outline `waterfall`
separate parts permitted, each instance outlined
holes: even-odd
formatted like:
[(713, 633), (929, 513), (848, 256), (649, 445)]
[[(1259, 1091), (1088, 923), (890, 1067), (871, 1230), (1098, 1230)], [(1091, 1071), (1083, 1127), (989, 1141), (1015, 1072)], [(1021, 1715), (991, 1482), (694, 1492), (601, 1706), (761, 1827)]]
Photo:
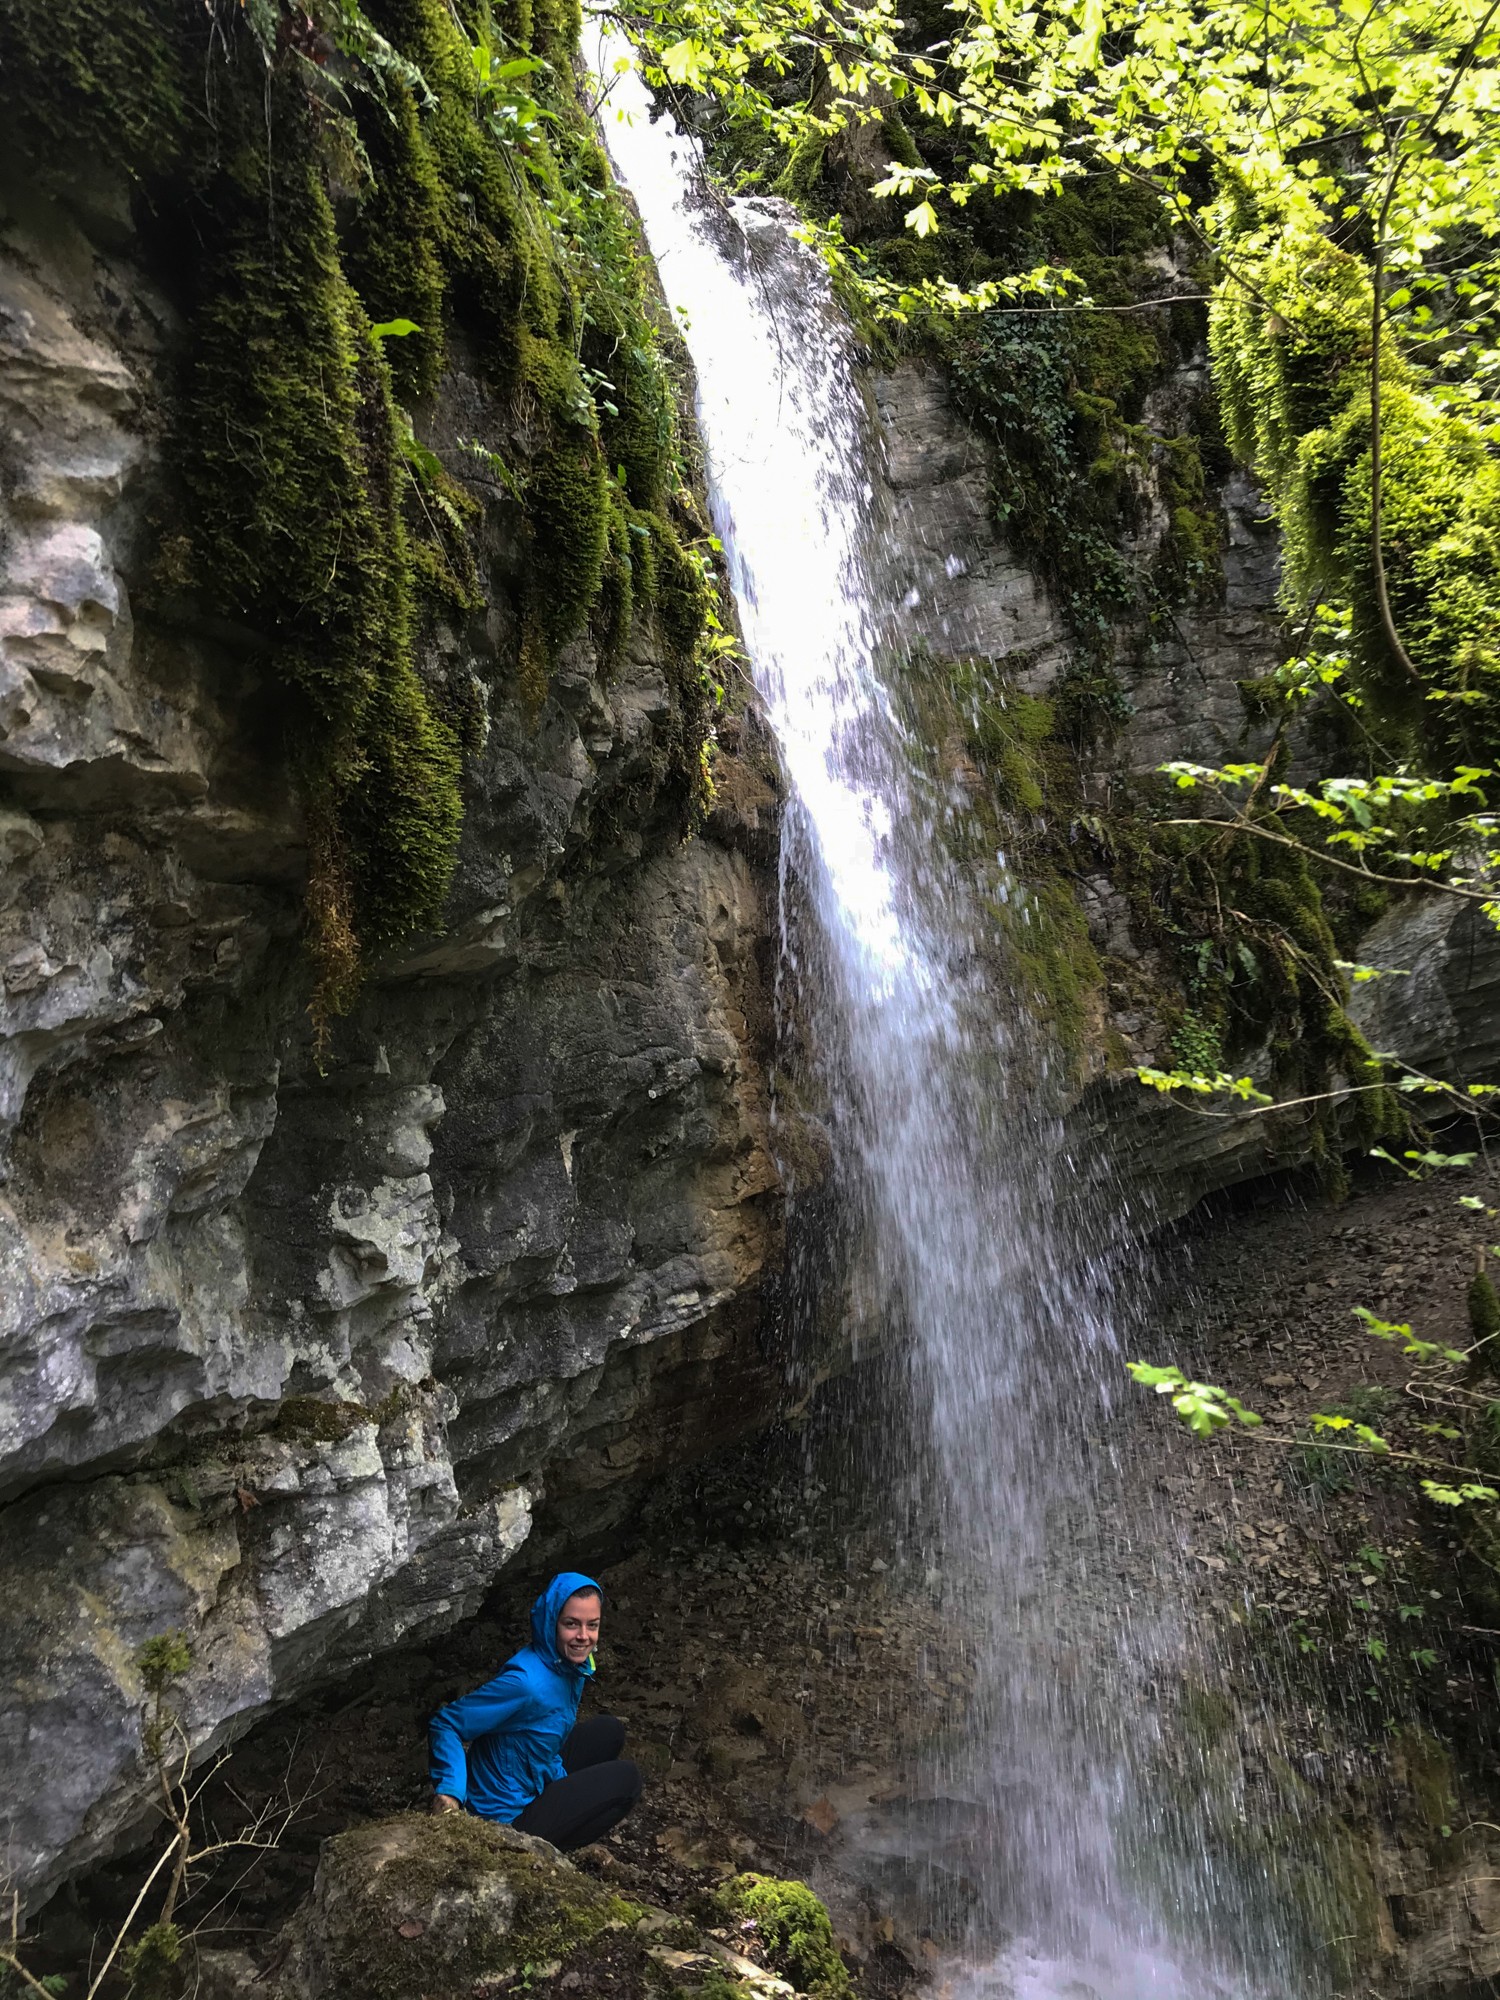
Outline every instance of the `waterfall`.
[(794, 240), (783, 204), (754, 198), (722, 206), (702, 189), (690, 144), (652, 106), (619, 38), (603, 31), (595, 56), (606, 145), (639, 210), (664, 289), (692, 355), (716, 530), (723, 543), (756, 686), (789, 782), (783, 864), (808, 917), (796, 925), (800, 986), (826, 1061), (834, 1141), (864, 1264), (862, 1286), (899, 1328), (916, 1409), (909, 1458), (932, 1519), (947, 1614), (963, 1626), (979, 1675), (965, 1740), (933, 1750), (933, 1769), (961, 1860), (931, 1855), (932, 1895), (958, 1871), (981, 1889), (948, 1990), (1029, 2000), (1191, 2000), (1316, 1990), (1288, 1968), (1277, 1926), (1210, 1859), (1190, 1802), (1164, 1807), (1140, 1776), (1152, 1664), (1174, 1646), (1170, 1577), (1139, 1605), (1106, 1569), (1116, 1465), (1104, 1436), (1122, 1370), (1103, 1223), (1091, 1224), (1051, 1101), (1047, 1038), (1007, 965), (1006, 938), (1030, 920), (1027, 898), (998, 853), (960, 859), (963, 803), (911, 724), (902, 679), (913, 607), (896, 600), (898, 531), (860, 385), (853, 341), (816, 257)]

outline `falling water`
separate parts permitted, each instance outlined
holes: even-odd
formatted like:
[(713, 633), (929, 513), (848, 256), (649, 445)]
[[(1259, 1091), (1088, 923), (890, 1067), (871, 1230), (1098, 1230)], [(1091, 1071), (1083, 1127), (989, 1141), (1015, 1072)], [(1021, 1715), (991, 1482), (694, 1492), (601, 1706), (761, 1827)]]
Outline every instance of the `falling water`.
[(960, 856), (964, 804), (906, 719), (902, 674), (911, 605), (895, 602), (898, 544), (848, 334), (814, 256), (794, 241), (780, 203), (743, 199), (725, 210), (702, 191), (691, 147), (652, 107), (621, 42), (606, 33), (596, 54), (606, 143), (632, 196), (693, 358), (716, 530), (724, 545), (753, 672), (789, 785), (784, 864), (811, 919), (797, 927), (804, 1003), (825, 1056), (842, 1181), (861, 1213), (862, 1288), (901, 1329), (915, 1406), (928, 1413), (912, 1456), (932, 1515), (947, 1606), (982, 1670), (964, 1740), (933, 1749), (933, 1772), (951, 1820), (928, 1856), (932, 1897), (958, 1873), (982, 1885), (951, 1991), (1031, 2000), (1191, 2000), (1315, 1990), (1289, 1974), (1274, 1923), (1252, 1921), (1241, 1886), (1221, 1880), (1187, 1811), (1164, 1808), (1141, 1781), (1151, 1668), (1175, 1643), (1166, 1613), (1137, 1611), (1105, 1572), (1115, 1466), (1103, 1434), (1120, 1368), (1107, 1268), (1050, 1106), (1047, 1040), (1005, 967), (1004, 938), (1029, 922), (1029, 904), (998, 854)]

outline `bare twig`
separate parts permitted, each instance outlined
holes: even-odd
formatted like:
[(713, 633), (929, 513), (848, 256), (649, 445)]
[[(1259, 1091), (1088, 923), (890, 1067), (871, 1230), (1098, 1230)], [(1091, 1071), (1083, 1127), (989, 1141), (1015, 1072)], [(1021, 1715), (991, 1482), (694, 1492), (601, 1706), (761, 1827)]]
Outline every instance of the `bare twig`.
[(5, 1966), (17, 1975), (28, 1989), (42, 1996), (42, 2000), (53, 2000), (47, 1988), (28, 1971), (17, 1955), (21, 1943), (20, 1904), (19, 1892), (12, 1889), (9, 1946), (0, 1946), (0, 1964)]

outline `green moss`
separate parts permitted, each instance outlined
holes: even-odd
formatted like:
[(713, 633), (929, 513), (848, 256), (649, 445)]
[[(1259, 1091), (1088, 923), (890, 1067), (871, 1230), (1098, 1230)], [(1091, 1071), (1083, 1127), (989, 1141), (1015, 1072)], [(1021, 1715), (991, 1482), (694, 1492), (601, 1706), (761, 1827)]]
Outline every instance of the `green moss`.
[(421, 127), (433, 163), (437, 211), (436, 248), (445, 274), (451, 307), (476, 345), (485, 373), (498, 385), (514, 392), (529, 382), (523, 336), (528, 333), (547, 342), (572, 340), (571, 297), (557, 268), (544, 218), (530, 213), (521, 170), (509, 164), (475, 117), (474, 73), (469, 48), (442, 0), (368, 0), (367, 12), (400, 53), (419, 68), (435, 100)]
[[(1395, 746), (1422, 750), (1441, 765), (1465, 760), (1489, 764), (1500, 751), (1500, 647), (1492, 609), (1500, 594), (1500, 469), (1476, 427), (1421, 396), (1395, 354), (1382, 354), (1383, 548), (1391, 607), (1399, 637), (1426, 686), (1464, 699), (1424, 702), (1392, 652), (1378, 611), (1371, 550), (1370, 457), (1370, 279), (1361, 261), (1326, 242), (1291, 241), (1270, 231), (1272, 248), (1250, 253), (1257, 296), (1233, 287), (1213, 310), (1212, 349), (1231, 444), (1267, 478), (1284, 535), (1287, 604), (1295, 608), (1320, 599), (1352, 605), (1355, 672), (1376, 722), (1392, 732)], [(1248, 233), (1268, 224), (1246, 200), (1241, 220)]]
[[(996, 447), (995, 514), (998, 524), (1046, 581), (1080, 646), (1097, 665), (1115, 650), (1120, 622), (1212, 594), (1219, 580), (1217, 514), (1204, 485), (1204, 451), (1217, 423), (1192, 406), (1183, 436), (1162, 436), (1142, 423), (1147, 396), (1201, 340), (1201, 322), (1193, 309), (1163, 307), (1159, 312), (1013, 313), (1001, 309), (949, 324), (916, 322), (912, 338), (946, 360), (963, 410)], [(1069, 267), (1101, 306), (1139, 305), (1148, 274), (1143, 260), (1168, 240), (1159, 204), (1149, 193), (1102, 173), (1045, 200), (1010, 194), (944, 214), (942, 231), (919, 243), (904, 231), (863, 239), (853, 217), (850, 231), (879, 275), (909, 285), (938, 275), (966, 285), (1048, 263)], [(963, 171), (964, 140), (919, 119), (914, 132), (922, 153), (945, 175)], [(1145, 570), (1121, 546), (1160, 511), (1168, 523), (1156, 556)]]
[(642, 1906), (614, 1894), (600, 1894), (588, 1877), (578, 1877), (578, 1888), (557, 1869), (539, 1881), (520, 1880), (507, 1946), (513, 1963), (523, 1965), (558, 1960), (607, 1929), (633, 1928), (646, 1913)]
[[(497, 25), (482, 0), (367, 0), (370, 19), (421, 78), (347, 61), (335, 92), (324, 70), (282, 39), (257, 40), (258, 12), (221, 0), (114, 0), (65, 8), (21, 0), (0, 18), (0, 104), (41, 173), (65, 180), (82, 148), (151, 185), (152, 237), (175, 284), (191, 273), (183, 389), (174, 435), (186, 532), (165, 538), (158, 587), (195, 592), (269, 642), (272, 667), (290, 691), (286, 732), (308, 811), (308, 908), (319, 1023), (351, 1004), (370, 952), (441, 920), (462, 820), (461, 756), (484, 738), (485, 706), (472, 674), (422, 664), (432, 623), (467, 619), (483, 604), (470, 534), (478, 507), (422, 441), (397, 400), (431, 393), (455, 333), (505, 415), (508, 495), (524, 507), (529, 552), (518, 691), (539, 709), (555, 654), (594, 621), (606, 658), (622, 654), (635, 615), (653, 609), (666, 640), (676, 707), (651, 779), (676, 787), (683, 824), (695, 808), (707, 713), (694, 656), (702, 614), (702, 584), (674, 529), (673, 396), (651, 317), (639, 246), (573, 84), (573, 0), (512, 6)], [(529, 86), (547, 94), (549, 119), (522, 162), (483, 123), (468, 35), (532, 40), (549, 65)], [(376, 343), (370, 321), (411, 319), (421, 331)]]
[(607, 547), (601, 582), (601, 659), (607, 671), (612, 671), (623, 657), (636, 610), (637, 527), (623, 507), (612, 504), (609, 515)]
[(371, 1413), (362, 1405), (307, 1396), (287, 1398), (280, 1406), (274, 1427), (276, 1434), (287, 1441), (304, 1442), (340, 1442), (356, 1430), (372, 1422)]
[(1269, 1051), (1272, 1086), (1284, 1097), (1322, 1092), (1339, 1076), (1358, 1093), (1312, 1111), (1301, 1134), (1335, 1180), (1337, 1150), (1403, 1136), (1409, 1125), (1398, 1094), (1381, 1087), (1382, 1067), (1344, 1010), (1345, 984), (1335, 959), (1341, 954), (1313, 868), (1302, 854), (1240, 834), (1154, 825), (1151, 815), (1160, 807), (1169, 817), (1176, 809), (1153, 780), (1109, 824), (1115, 876), (1128, 898), (1134, 935), (1174, 960), (1195, 1037), (1217, 1037), (1224, 1067), (1233, 1068), (1263, 1050)]
[(806, 1884), (751, 1874), (734, 1877), (715, 1892), (713, 1903), (724, 1917), (751, 1924), (773, 1969), (813, 2000), (843, 2000), (853, 1992), (848, 1975), (835, 1944), (827, 1910)]
[(581, 0), (533, 0), (534, 22), (532, 39), (538, 53), (553, 61), (570, 63), (575, 52), (582, 23)]
[[(706, 615), (706, 593), (703, 572), (688, 556), (669, 524), (658, 515), (649, 522), (653, 580), (649, 596), (672, 657), (679, 669), (690, 665), (694, 658)], [(680, 686), (679, 692), (688, 699), (688, 688)]]
[(985, 686), (985, 679), (972, 662), (959, 662), (955, 669), (955, 690), (961, 703), (971, 703), (973, 741), (995, 786), (997, 802), (1002, 810), (1035, 814), (1042, 810), (1045, 793), (1045, 775), (1039, 755), (1052, 734), (1056, 717), (1051, 703), (1003, 684)]
[(1237, 1719), (1235, 1704), (1221, 1690), (1208, 1686), (1190, 1684), (1184, 1687), (1181, 1699), (1180, 1726), (1193, 1741), (1211, 1750), (1232, 1739)]
[[(317, 724), (302, 763), (311, 803), (313, 952), (319, 968), (319, 1007), (336, 1013), (351, 1004), (363, 951), (440, 920), (462, 818), (457, 739), (429, 704), (413, 663), (411, 589), (399, 458), (386, 364), (340, 263), (332, 213), (313, 157), (291, 151), (270, 184), (265, 156), (249, 144), (231, 162), (218, 187), (219, 235), (206, 261), (182, 425), (184, 471), (199, 566), (221, 599), (276, 642), (275, 663)], [(274, 192), (278, 235), (267, 244), (265, 217)]]
[[(1105, 977), (1077, 896), (1070, 822), (1081, 808), (1079, 767), (1072, 746), (1060, 736), (1053, 703), (1022, 691), (1007, 675), (1022, 661), (933, 661), (920, 654), (910, 659), (900, 692), (912, 742), (929, 745), (935, 782), (951, 786), (956, 765), (962, 772), (968, 809), (948, 816), (944, 836), (956, 865), (981, 884), (998, 977), (1024, 993), (1037, 1017), (1050, 1025), (1060, 1052), (1070, 1062), (1081, 1058), (1100, 1011)], [(1000, 850), (1007, 856), (1003, 870), (995, 864)]]
[(1009, 960), (1017, 985), (1028, 993), (1036, 1018), (1049, 1024), (1064, 1055), (1074, 1058), (1083, 1050), (1105, 980), (1070, 878), (1058, 874), (1038, 874), (1021, 897), (991, 908), (1009, 946)]
[(0, 111), (7, 136), (35, 161), (48, 180), (67, 181), (82, 163), (114, 162), (132, 178), (149, 178), (173, 171), (186, 149), (196, 108), (201, 116), (202, 68), (195, 79), (187, 28), (195, 10), (171, 0), (126, 4), (112, 0), (9, 0), (0, 13)]
[(823, 134), (809, 134), (798, 141), (792, 149), (781, 172), (772, 183), (773, 192), (804, 207), (808, 205), (822, 176), (828, 141)]
[(392, 84), (378, 101), (361, 99), (357, 108), (359, 132), (373, 175), (343, 233), (343, 264), (371, 319), (377, 323), (407, 319), (420, 331), (388, 342), (387, 354), (396, 393), (405, 399), (432, 391), (444, 362), (446, 279), (438, 245), (443, 224), (444, 193), (435, 158), (423, 130), (417, 108), (408, 92)]
[[(508, 1829), (461, 1814), (436, 1823), (411, 1817), (361, 1826), (326, 1843), (320, 1867), (328, 1916), (330, 1953), (340, 1969), (341, 1989), (367, 2000), (419, 2000), (419, 1995), (468, 1994), (477, 1983), (501, 1985), (507, 1974), (567, 1957), (608, 1932), (632, 1929), (644, 1913), (637, 1905), (607, 1892), (564, 1862), (535, 1850)], [(401, 1928), (414, 1912), (464, 1909), (466, 1898), (473, 1910), (467, 1922), (438, 1919), (409, 1936)]]
[(1464, 697), (1463, 701), (1422, 702), (1392, 653), (1378, 611), (1370, 554), (1369, 412), (1362, 393), (1324, 439), (1305, 441), (1302, 454), (1313, 504), (1333, 516), (1319, 528), (1329, 534), (1331, 565), (1354, 606), (1353, 634), (1363, 682), (1389, 717), (1405, 720), (1410, 734), (1443, 764), (1470, 760), (1490, 764), (1500, 753), (1500, 634), (1494, 609), (1500, 601), (1500, 467), (1477, 429), (1394, 383), (1383, 393), (1383, 550), (1389, 598), (1396, 629), (1425, 686)]
[(1452, 1754), (1437, 1738), (1422, 1729), (1411, 1727), (1402, 1732), (1397, 1748), (1398, 1766), (1402, 1772), (1420, 1824), (1429, 1833), (1439, 1833), (1455, 1816), (1457, 1806)]
[(121, 1963), (132, 1994), (139, 2000), (175, 2000), (181, 1989), (181, 1976), (178, 1970), (185, 1940), (177, 1925), (165, 1919), (149, 1925), (122, 1953)]
[(709, 1968), (704, 1970), (697, 1984), (673, 1987), (671, 2000), (754, 2000), (755, 1989), (746, 1981), (733, 1978), (717, 1968)]
[(921, 152), (911, 132), (899, 112), (893, 108), (883, 115), (880, 121), (880, 129), (888, 151), (893, 160), (909, 167), (917, 167), (923, 164)]
[(601, 588), (610, 526), (610, 506), (604, 465), (591, 443), (560, 443), (541, 461), (530, 488), (530, 514), (533, 538), (534, 598), (541, 630), (549, 651), (554, 652), (582, 629)]
[(1110, 626), (1132, 603), (1132, 585), (1125, 561), (1110, 537), (1118, 515), (1117, 496), (1099, 475), (1103, 401), (1079, 390), (1078, 335), (1070, 325), (996, 315), (984, 315), (950, 343), (949, 363), (962, 409), (994, 445), (997, 457), (992, 499), (996, 523), (1045, 578), (1078, 639), (1100, 650), (1108, 647)]
[(1156, 589), (1164, 604), (1216, 603), (1224, 590), (1222, 515), (1207, 493), (1202, 452), (1197, 437), (1161, 439), (1155, 453), (1159, 494), (1169, 522), (1152, 562)]

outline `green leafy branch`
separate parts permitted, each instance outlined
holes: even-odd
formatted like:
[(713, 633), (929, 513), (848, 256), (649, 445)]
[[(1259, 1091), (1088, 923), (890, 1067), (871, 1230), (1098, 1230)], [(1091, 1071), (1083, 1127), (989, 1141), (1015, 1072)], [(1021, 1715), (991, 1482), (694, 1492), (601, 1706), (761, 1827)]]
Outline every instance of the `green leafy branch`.
[[(1422, 1477), (1418, 1483), (1425, 1497), (1436, 1504), (1452, 1507), (1491, 1503), (1500, 1497), (1481, 1470), (1396, 1447), (1371, 1425), (1338, 1411), (1314, 1411), (1306, 1419), (1323, 1448), (1441, 1474), (1441, 1478)], [(1135, 1381), (1169, 1399), (1174, 1410), (1196, 1436), (1209, 1437), (1236, 1424), (1248, 1431), (1263, 1425), (1264, 1419), (1223, 1388), (1191, 1379), (1178, 1368), (1135, 1361), (1126, 1365)], [(1351, 1310), (1373, 1336), (1387, 1342), (1401, 1341), (1403, 1353), (1419, 1362), (1464, 1366), (1476, 1349), (1461, 1350), (1417, 1338), (1409, 1324), (1386, 1321), (1363, 1306)], [(1463, 1434), (1452, 1425), (1421, 1425), (1425, 1433), (1457, 1442)], [(1262, 1433), (1261, 1441), (1288, 1448), (1297, 1441), (1292, 1436)]]
[[(1306, 857), (1367, 882), (1406, 889), (1423, 887), (1479, 905), (1490, 921), (1500, 927), (1500, 815), (1466, 809), (1470, 800), (1486, 801), (1480, 784), (1496, 776), (1489, 768), (1462, 766), (1449, 778), (1414, 773), (1405, 767), (1368, 777), (1329, 777), (1310, 787), (1269, 781), (1267, 763), (1236, 763), (1215, 767), (1177, 760), (1159, 767), (1179, 790), (1203, 789), (1216, 809), (1212, 814), (1166, 817), (1162, 824), (1242, 834), (1300, 852)], [(1458, 801), (1461, 809), (1449, 818), (1443, 847), (1401, 845), (1420, 816)], [(1414, 872), (1402, 876), (1368, 864), (1370, 853), (1407, 866)], [(1320, 837), (1311, 840), (1300, 831), (1310, 818)]]
[(1174, 1410), (1197, 1436), (1208, 1437), (1236, 1422), (1247, 1428), (1261, 1425), (1264, 1419), (1222, 1388), (1191, 1380), (1178, 1368), (1135, 1361), (1127, 1364), (1128, 1371), (1136, 1381), (1169, 1399)]

